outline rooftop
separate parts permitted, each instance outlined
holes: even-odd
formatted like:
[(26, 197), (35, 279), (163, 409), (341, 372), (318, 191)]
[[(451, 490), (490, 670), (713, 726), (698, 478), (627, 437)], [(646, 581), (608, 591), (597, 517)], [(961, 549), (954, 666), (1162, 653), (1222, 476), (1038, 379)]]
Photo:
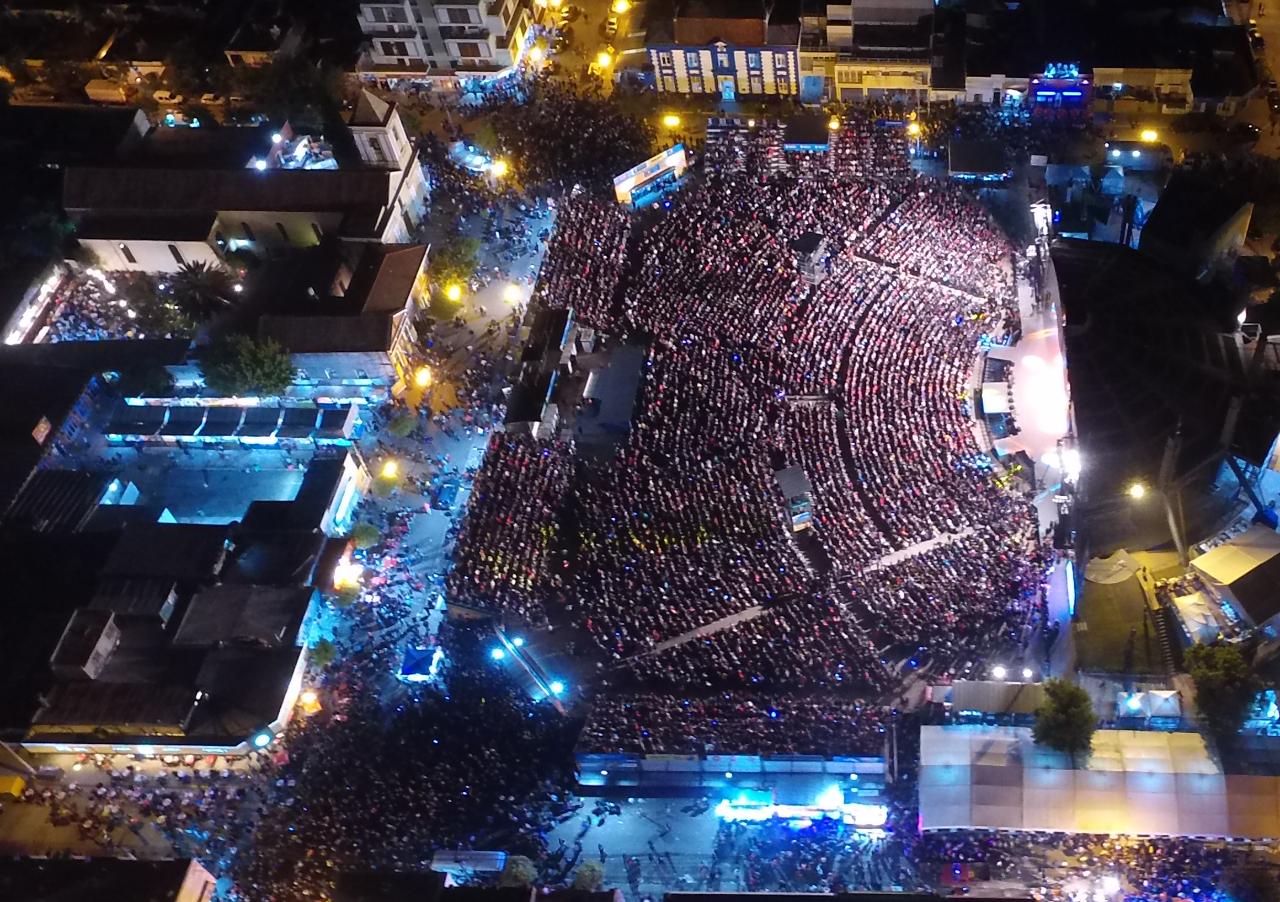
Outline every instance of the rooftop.
[(175, 646), (211, 647), (228, 642), (247, 642), (266, 647), (295, 644), (304, 616), (315, 593), (313, 588), (296, 586), (276, 587), (241, 584), (225, 584), (205, 589), (195, 594), (172, 640)]

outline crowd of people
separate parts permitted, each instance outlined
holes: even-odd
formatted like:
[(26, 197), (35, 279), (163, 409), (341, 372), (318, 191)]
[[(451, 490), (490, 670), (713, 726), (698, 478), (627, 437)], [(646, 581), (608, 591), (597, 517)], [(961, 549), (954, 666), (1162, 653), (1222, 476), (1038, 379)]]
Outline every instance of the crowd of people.
[(879, 755), (883, 751), (887, 711), (835, 696), (790, 697), (744, 692), (724, 692), (706, 696), (683, 696), (657, 692), (641, 692), (632, 694), (603, 696), (595, 702), (579, 740), (579, 746), (593, 752), (648, 754), (734, 754), (749, 748), (764, 754), (813, 754), (826, 756)]

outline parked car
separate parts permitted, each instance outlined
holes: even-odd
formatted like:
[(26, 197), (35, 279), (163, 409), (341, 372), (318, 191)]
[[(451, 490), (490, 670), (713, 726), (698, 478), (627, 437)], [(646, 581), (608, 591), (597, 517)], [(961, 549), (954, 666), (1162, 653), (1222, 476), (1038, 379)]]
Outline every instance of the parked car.
[(166, 105), (175, 105), (183, 103), (185, 99), (184, 95), (176, 94), (168, 90), (159, 90), (153, 93), (153, 99), (156, 103)]
[(432, 503), (433, 508), (439, 510), (450, 510), (456, 502), (460, 487), (460, 483), (456, 480), (446, 480), (438, 488)]
[(610, 15), (606, 21), (603, 35), (607, 38), (612, 38), (617, 34), (619, 26), (619, 17), (616, 15)]
[(1280, 91), (1274, 90), (1268, 92), (1267, 99), (1270, 110), (1274, 113), (1280, 114)]
[(219, 93), (212, 92), (202, 94), (199, 101), (201, 105), (208, 106), (220, 106), (227, 104), (227, 98)]
[(85, 85), (84, 90), (89, 99), (101, 103), (125, 103), (127, 99), (127, 94), (124, 87), (116, 81), (105, 79), (92, 79)]

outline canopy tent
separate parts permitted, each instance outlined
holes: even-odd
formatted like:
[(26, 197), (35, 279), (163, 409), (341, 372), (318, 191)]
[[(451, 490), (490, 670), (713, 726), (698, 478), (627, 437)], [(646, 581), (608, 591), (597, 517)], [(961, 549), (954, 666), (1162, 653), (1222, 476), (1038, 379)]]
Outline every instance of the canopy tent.
[(982, 409), (985, 414), (994, 414), (1007, 413), (1010, 408), (1009, 402), (1010, 390), (1007, 382), (983, 382), (982, 387)]
[(1172, 690), (1150, 690), (1146, 691), (1126, 692), (1122, 691), (1117, 693), (1116, 710), (1116, 717), (1181, 717), (1181, 706), (1179, 692)]
[(1260, 627), (1280, 613), (1280, 534), (1270, 527), (1259, 524), (1193, 560), (1191, 564), (1220, 603), (1229, 605), (1253, 626)]
[(1204, 592), (1199, 591), (1186, 595), (1173, 596), (1173, 603), (1180, 622), (1194, 644), (1213, 642), (1221, 630), (1213, 612), (1213, 608)]
[(1042, 684), (999, 681), (961, 680), (950, 685), (950, 702), (957, 710), (990, 713), (1030, 714), (1035, 712), (1043, 702), (1045, 696)]
[[(924, 726), (921, 731), (920, 820), (922, 830), (985, 829), (1261, 839), (1280, 838), (1280, 777), (1223, 775), (1208, 753), (1202, 737), (1195, 733), (1103, 730), (1096, 733), (1087, 763), (1075, 768), (1067, 756), (1036, 745), (1028, 728), (965, 726)], [(1171, 701), (1163, 693), (1158, 697), (1143, 701), (1153, 712)]]

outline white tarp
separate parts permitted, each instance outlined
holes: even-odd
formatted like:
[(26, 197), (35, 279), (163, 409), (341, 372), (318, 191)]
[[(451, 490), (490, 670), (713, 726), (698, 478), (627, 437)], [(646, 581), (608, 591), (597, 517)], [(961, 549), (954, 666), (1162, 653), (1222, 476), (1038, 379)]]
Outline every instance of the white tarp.
[(987, 414), (994, 414), (1005, 413), (1009, 411), (1009, 404), (1010, 390), (1007, 382), (983, 382), (982, 387), (982, 402), (983, 412)]
[(963, 680), (952, 683), (949, 702), (958, 710), (988, 713), (1034, 713), (1044, 701), (1044, 692), (1042, 684), (999, 681)]
[[(994, 829), (1275, 839), (1280, 836), (1280, 777), (1224, 776), (1209, 755), (1202, 737), (1195, 733), (1101, 730), (1095, 733), (1092, 754), (1076, 768), (1066, 756), (1035, 745), (1027, 728), (965, 726), (924, 726), (921, 733), (920, 818), (921, 829)], [(1176, 693), (1145, 693), (1145, 706), (1154, 713), (1176, 702)]]
[(1190, 565), (1213, 585), (1228, 586), (1271, 558), (1280, 553), (1280, 533), (1269, 527), (1256, 523), (1246, 531), (1193, 560)]
[(1213, 608), (1205, 593), (1197, 591), (1188, 595), (1173, 596), (1173, 601), (1177, 614), (1188, 634), (1194, 643), (1207, 643), (1215, 640), (1220, 630), (1218, 622), (1213, 613)]

